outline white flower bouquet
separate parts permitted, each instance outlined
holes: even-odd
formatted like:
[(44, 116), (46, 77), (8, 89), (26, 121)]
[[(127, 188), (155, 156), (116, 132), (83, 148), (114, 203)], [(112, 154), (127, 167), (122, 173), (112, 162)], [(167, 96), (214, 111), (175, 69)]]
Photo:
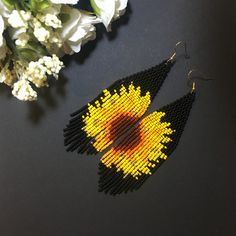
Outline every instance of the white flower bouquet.
[(5, 84), (12, 88), (12, 94), (21, 101), (33, 101), (37, 99), (37, 89), (47, 86), (49, 77), (53, 77), (57, 80), (60, 71), (64, 65), (60, 58), (66, 54), (78, 53), (82, 45), (89, 41), (96, 39), (96, 29), (94, 25), (98, 23), (103, 23), (109, 32), (111, 29), (111, 22), (121, 16), (126, 9), (128, 0), (90, 0), (90, 2), (93, 12), (84, 11), (75, 7), (79, 0), (0, 0), (0, 82)]

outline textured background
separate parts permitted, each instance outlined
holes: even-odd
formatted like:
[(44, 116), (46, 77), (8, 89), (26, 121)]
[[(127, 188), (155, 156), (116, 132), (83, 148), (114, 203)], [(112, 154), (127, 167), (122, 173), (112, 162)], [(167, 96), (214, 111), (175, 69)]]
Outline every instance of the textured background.
[[(236, 235), (235, 224), (236, 211), (235, 170), (236, 163), (234, 150), (236, 135), (235, 89), (236, 21), (236, 7), (235, 0), (200, 0), (196, 1), (182, 0), (130, 0), (128, 12), (123, 18), (113, 25), (114, 32), (108, 35), (100, 26), (97, 40), (85, 46), (80, 54), (66, 61), (67, 65), (62, 79), (48, 90), (43, 91), (38, 102), (29, 104), (20, 102), (10, 96), (8, 90), (1, 86), (0, 95), (0, 236), (30, 236), (34, 235), (45, 236), (101, 235), (106, 236), (127, 235), (173, 235), (190, 236), (220, 235), (229, 236)], [(110, 83), (122, 77), (154, 65), (170, 55), (176, 42), (183, 39), (187, 41), (191, 58), (187, 63), (181, 56), (171, 72), (155, 101), (152, 105), (151, 110), (168, 103), (183, 95), (189, 89), (186, 85), (186, 74), (191, 67), (198, 69), (215, 80), (211, 82), (199, 81), (197, 99), (177, 150), (159, 170), (138, 192), (114, 197), (97, 192), (97, 171), (98, 157), (80, 157), (72, 153), (66, 153), (63, 146), (62, 129), (68, 121), (68, 114), (85, 104)]]

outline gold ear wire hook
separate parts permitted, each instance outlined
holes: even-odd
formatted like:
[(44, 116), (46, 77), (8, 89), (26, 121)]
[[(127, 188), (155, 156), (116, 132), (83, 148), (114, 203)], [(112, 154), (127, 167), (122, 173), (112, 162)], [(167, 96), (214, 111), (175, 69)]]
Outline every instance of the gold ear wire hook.
[(175, 61), (176, 59), (177, 53), (177, 49), (179, 45), (183, 44), (185, 53), (185, 58), (187, 59), (191, 58), (190, 57), (187, 51), (187, 46), (186, 42), (182, 41), (178, 41), (180, 42), (177, 42), (174, 49), (174, 53), (173, 53), (168, 61)]
[[(188, 84), (189, 86), (189, 82), (194, 79), (197, 79), (207, 81), (212, 80), (214, 79), (209, 78), (202, 73), (197, 70), (193, 69), (189, 71), (187, 79), (188, 79)], [(192, 88), (191, 92), (194, 92), (196, 89), (196, 83), (194, 80), (192, 83)], [(199, 76), (192, 76), (192, 75), (194, 72), (198, 72)]]

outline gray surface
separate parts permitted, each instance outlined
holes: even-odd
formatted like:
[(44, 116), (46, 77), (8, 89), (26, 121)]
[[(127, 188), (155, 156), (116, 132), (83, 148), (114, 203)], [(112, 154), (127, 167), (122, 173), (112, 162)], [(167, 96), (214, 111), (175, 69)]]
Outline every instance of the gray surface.
[[(235, 202), (236, 198), (235, 185), (235, 101), (236, 9), (235, 0), (222, 1), (202, 0), (195, 1), (183, 0), (176, 1), (166, 0), (131, 0), (129, 13), (114, 26), (114, 33), (109, 36), (105, 32), (100, 33), (97, 41), (86, 46), (79, 55), (70, 60), (63, 74), (65, 78), (48, 90), (44, 91), (45, 98), (41, 98), (37, 104), (22, 103), (8, 96), (8, 90), (0, 88), (0, 104), (1, 110), (0, 131), (0, 236), (61, 235), (65, 236), (82, 235), (101, 235), (106, 236), (115, 235), (161, 235), (170, 236), (175, 235), (188, 236), (222, 235), (227, 236), (235, 235)], [(188, 63), (216, 80), (212, 82), (198, 82), (198, 95), (188, 123), (177, 150), (150, 180), (137, 192), (131, 194), (112, 197), (97, 192), (97, 171), (98, 157), (79, 157), (74, 153), (66, 153), (63, 146), (62, 129), (68, 120), (68, 114), (86, 103), (105, 87), (117, 79), (160, 62), (170, 54), (175, 43), (184, 38), (188, 43), (191, 59)], [(165, 83), (151, 108), (153, 110), (176, 99), (188, 91), (185, 78), (188, 68), (183, 58), (180, 58)]]

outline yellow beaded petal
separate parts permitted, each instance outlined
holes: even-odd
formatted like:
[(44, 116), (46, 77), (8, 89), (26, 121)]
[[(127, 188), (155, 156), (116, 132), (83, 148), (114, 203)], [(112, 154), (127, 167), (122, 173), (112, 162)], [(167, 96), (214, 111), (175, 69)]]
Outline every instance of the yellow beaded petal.
[[(83, 129), (86, 133), (88, 137), (95, 137), (95, 142), (94, 140), (93, 145), (97, 151), (101, 151), (105, 149), (115, 141), (111, 136), (111, 131), (113, 126), (117, 124), (117, 129), (122, 129), (122, 124), (127, 125), (128, 117), (135, 122), (137, 120), (145, 113), (149, 106), (151, 102), (150, 92), (147, 92), (145, 96), (141, 96), (141, 88), (139, 87), (135, 88), (133, 84), (130, 84), (127, 90), (123, 85), (119, 91), (114, 91), (114, 94), (111, 94), (108, 90), (104, 90), (102, 98), (100, 104), (99, 100), (95, 102), (95, 105), (88, 105), (88, 112), (83, 118), (85, 125)], [(124, 117), (123, 121), (119, 121), (120, 124), (118, 124), (118, 119), (122, 119), (120, 118)]]

